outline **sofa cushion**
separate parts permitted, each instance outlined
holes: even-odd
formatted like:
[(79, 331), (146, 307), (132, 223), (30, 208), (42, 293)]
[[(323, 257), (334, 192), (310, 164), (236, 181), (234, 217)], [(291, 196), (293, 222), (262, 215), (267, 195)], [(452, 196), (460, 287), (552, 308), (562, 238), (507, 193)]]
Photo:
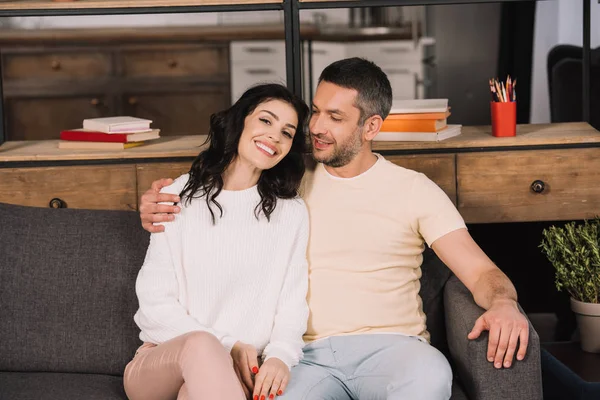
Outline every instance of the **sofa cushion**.
[(448, 356), (448, 351), (446, 337), (444, 309), (443, 289), (451, 275), (451, 271), (447, 267), (429, 247), (423, 253), (421, 285), (419, 294), (423, 303), (423, 309), (426, 315), (427, 328), (431, 336), (431, 344)]
[(98, 211), (70, 209), (49, 209), (0, 204), (0, 320), (0, 371), (40, 371), (92, 373), (120, 375), (139, 345), (138, 330), (133, 320), (133, 316), (138, 306), (135, 290), (135, 279), (145, 256), (150, 236), (141, 227), (138, 213), (131, 211)]
[(126, 400), (127, 398), (123, 389), (122, 378), (113, 376), (90, 374), (44, 373), (38, 373), (0, 372), (0, 400)]

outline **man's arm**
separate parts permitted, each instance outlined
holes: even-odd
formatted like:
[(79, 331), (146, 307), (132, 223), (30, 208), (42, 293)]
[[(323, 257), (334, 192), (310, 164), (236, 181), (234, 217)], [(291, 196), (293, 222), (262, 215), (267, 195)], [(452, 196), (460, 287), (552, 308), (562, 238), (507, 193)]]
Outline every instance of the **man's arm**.
[(510, 367), (519, 341), (520, 341), (517, 359), (522, 361), (526, 352), (529, 334), (528, 321), (519, 310), (517, 304), (517, 294), (513, 285), (506, 275), (493, 263), (475, 242), (466, 229), (458, 229), (443, 236), (433, 242), (431, 246), (438, 256), (453, 272), (471, 292), (476, 303), (487, 311), (478, 319), (468, 338), (475, 339), (485, 330), (489, 330), (488, 361), (494, 362), (495, 368)]
[(178, 195), (163, 193), (159, 193), (162, 188), (173, 183), (173, 179), (160, 179), (152, 183), (151, 188), (146, 191), (141, 197), (139, 209), (142, 227), (149, 232), (156, 233), (164, 231), (164, 225), (153, 225), (156, 223), (172, 221), (174, 217), (172, 214), (180, 212), (180, 208), (177, 206), (158, 203), (169, 203), (173, 204), (179, 202), (180, 200)]

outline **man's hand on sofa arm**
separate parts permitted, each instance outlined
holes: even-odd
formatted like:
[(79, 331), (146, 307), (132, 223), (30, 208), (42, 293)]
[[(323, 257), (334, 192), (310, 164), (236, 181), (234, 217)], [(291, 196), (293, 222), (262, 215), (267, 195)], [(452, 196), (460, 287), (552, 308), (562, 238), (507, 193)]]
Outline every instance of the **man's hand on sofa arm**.
[(173, 214), (179, 212), (180, 208), (176, 206), (167, 204), (158, 204), (161, 203), (169, 203), (173, 204), (179, 202), (179, 196), (172, 194), (164, 193), (160, 193), (161, 189), (173, 183), (173, 179), (160, 179), (153, 182), (150, 188), (142, 195), (139, 208), (142, 227), (147, 231), (153, 233), (163, 232), (165, 228), (162, 224), (154, 225), (157, 223), (172, 221), (174, 218)]
[[(512, 364), (510, 368), (496, 369), (492, 363), (488, 361), (488, 335), (485, 331), (476, 339), (470, 339), (469, 335), (477, 321), (486, 311), (475, 303), (472, 295), (456, 276), (452, 276), (444, 288), (444, 301), (447, 337), (450, 352), (458, 373), (459, 379), (472, 399), (507, 399), (517, 398), (521, 400), (542, 399), (541, 369), (539, 337), (528, 321), (529, 340), (528, 350), (523, 360)], [(517, 305), (519, 311), (523, 316), (523, 310)]]
[(475, 303), (487, 311), (475, 321), (468, 337), (472, 339), (478, 338), (483, 331), (489, 331), (488, 349), (486, 359), (494, 364), (496, 368), (511, 367), (516, 353), (519, 360), (524, 358), (527, 348), (529, 332), (527, 318), (518, 310), (516, 289), (508, 278), (489, 258), (474, 241), (466, 229), (458, 229), (440, 237), (431, 246), (438, 256), (468, 289), (472, 293)]

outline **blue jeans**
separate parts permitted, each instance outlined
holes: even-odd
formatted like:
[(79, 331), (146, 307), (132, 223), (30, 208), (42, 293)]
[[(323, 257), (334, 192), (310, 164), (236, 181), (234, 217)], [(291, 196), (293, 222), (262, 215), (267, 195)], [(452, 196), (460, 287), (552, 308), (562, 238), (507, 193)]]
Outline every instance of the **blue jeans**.
[(413, 337), (391, 334), (364, 334), (360, 335), (337, 336), (319, 340), (304, 347), (304, 359), (291, 370), (291, 378), (286, 390), (279, 400), (368, 400), (374, 399), (405, 400), (436, 400), (449, 399), (451, 395), (452, 373), (450, 366), (444, 355), (432, 346)]

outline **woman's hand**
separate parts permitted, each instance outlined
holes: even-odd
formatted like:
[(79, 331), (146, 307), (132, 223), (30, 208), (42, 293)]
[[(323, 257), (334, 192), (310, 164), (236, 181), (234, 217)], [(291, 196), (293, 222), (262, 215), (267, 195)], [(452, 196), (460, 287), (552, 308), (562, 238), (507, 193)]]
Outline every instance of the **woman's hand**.
[(277, 395), (282, 395), (288, 383), (290, 375), (290, 371), (287, 365), (279, 359), (274, 357), (269, 359), (262, 364), (258, 373), (255, 378), (255, 382), (253, 394), (253, 400), (266, 400), (267, 398), (272, 399)]
[(256, 349), (251, 345), (237, 341), (234, 345), (230, 353), (234, 364), (234, 369), (242, 384), (245, 393), (248, 398), (254, 389), (254, 382), (251, 375), (258, 373), (258, 358)]

